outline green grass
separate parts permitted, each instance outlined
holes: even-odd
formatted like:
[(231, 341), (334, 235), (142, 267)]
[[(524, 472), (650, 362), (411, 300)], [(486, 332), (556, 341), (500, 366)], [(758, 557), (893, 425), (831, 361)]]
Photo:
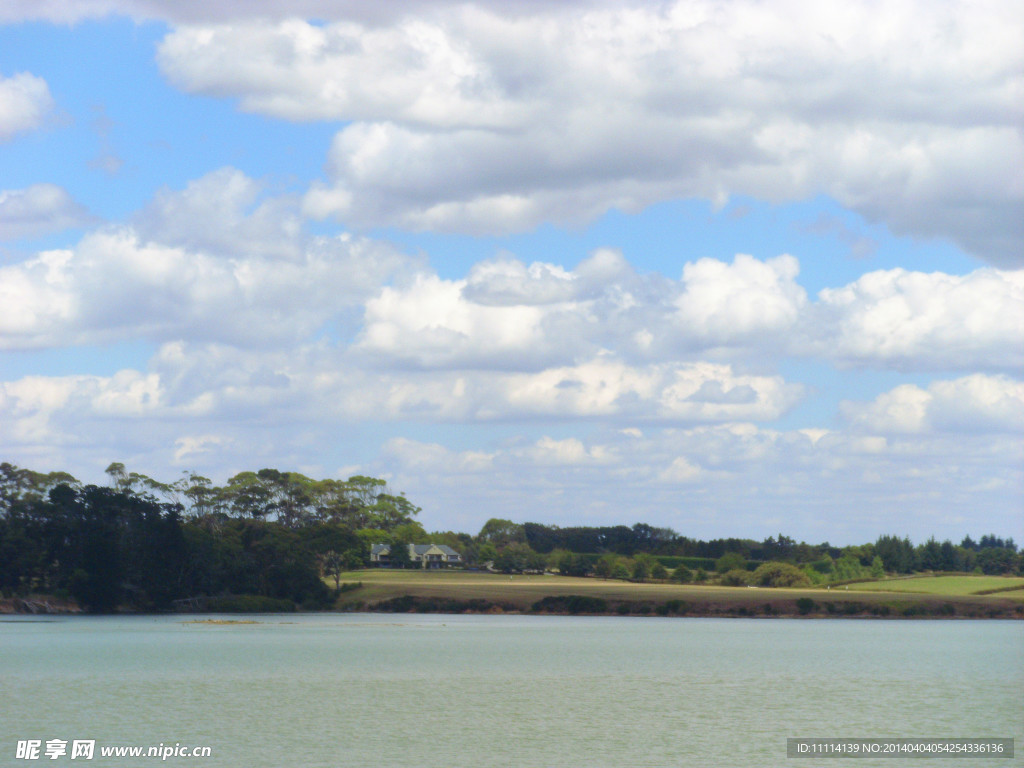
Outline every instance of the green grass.
[[(851, 586), (860, 591), (893, 592), (953, 596), (977, 595), (981, 592), (997, 589), (1024, 589), (1024, 577), (981, 576), (969, 575), (936, 576), (928, 575), (898, 579), (888, 579), (874, 582), (860, 583)], [(1014, 593), (1010, 592), (1003, 595), (1007, 597), (1015, 597)]]

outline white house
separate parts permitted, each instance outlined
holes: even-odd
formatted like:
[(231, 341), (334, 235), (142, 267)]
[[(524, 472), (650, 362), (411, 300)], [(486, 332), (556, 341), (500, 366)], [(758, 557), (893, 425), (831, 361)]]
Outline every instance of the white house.
[[(418, 564), (423, 568), (439, 568), (462, 564), (461, 555), (449, 546), (442, 544), (407, 544), (410, 563)], [(391, 544), (374, 544), (371, 549), (371, 564), (386, 567), (390, 565)]]

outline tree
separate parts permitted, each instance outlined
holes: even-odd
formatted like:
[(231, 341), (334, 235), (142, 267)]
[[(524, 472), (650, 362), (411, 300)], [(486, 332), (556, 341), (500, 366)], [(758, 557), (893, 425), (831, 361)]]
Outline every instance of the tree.
[(632, 570), (632, 577), (634, 581), (643, 582), (647, 580), (651, 575), (653, 567), (657, 562), (652, 555), (645, 553), (639, 553), (634, 559)]
[(620, 558), (617, 558), (613, 567), (611, 575), (611, 578), (618, 580), (629, 580), (631, 576), (630, 570), (626, 562)]
[(485, 542), (478, 547), (476, 554), (476, 559), (479, 564), (493, 563), (498, 559), (498, 551), (496, 547), (489, 542)]
[(374, 504), (367, 511), (376, 527), (389, 530), (414, 523), (413, 517), (422, 510), (413, 504), (403, 495), (380, 494)]
[(499, 550), (494, 566), (499, 570), (506, 573), (529, 571), (543, 571), (545, 563), (544, 556), (535, 552), (526, 544), (522, 542), (514, 542)]
[(858, 558), (851, 554), (845, 554), (834, 563), (833, 572), (833, 581), (848, 581), (863, 578), (865, 574), (865, 570)]
[(870, 568), (871, 577), (878, 579), (883, 578), (885, 574), (884, 569), (884, 564), (881, 558), (876, 555), (873, 559)]
[(669, 575), (667, 570), (663, 564), (657, 561), (651, 570), (651, 578), (657, 580), (662, 581), (667, 580)]
[(902, 573), (910, 573), (914, 571), (916, 566), (916, 557), (914, 549), (908, 537), (901, 539), (896, 536), (888, 535), (883, 535), (875, 542), (875, 553), (881, 557), (886, 571)]
[(405, 569), (411, 565), (411, 558), (409, 552), (409, 547), (407, 543), (399, 543), (395, 542), (390, 545), (389, 556), (389, 561), (392, 567)]
[(487, 521), (481, 529), (477, 537), (479, 541), (492, 544), (499, 549), (513, 543), (525, 543), (526, 539), (523, 526), (504, 519), (491, 518)]
[(318, 558), (323, 575), (333, 578), (336, 592), (340, 591), (340, 583), (341, 575), (346, 569), (347, 563), (344, 555), (333, 550), (330, 550), (321, 554)]
[(616, 559), (615, 555), (605, 554), (600, 557), (595, 564), (594, 570), (595, 575), (603, 579), (611, 578)]

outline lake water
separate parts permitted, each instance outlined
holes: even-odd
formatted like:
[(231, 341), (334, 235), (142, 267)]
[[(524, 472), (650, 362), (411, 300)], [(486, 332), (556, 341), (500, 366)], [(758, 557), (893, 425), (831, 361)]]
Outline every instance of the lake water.
[[(945, 765), (1024, 765), (1024, 622), (987, 621), (777, 620), (347, 614), (229, 616), (259, 623), (218, 625), (191, 622), (211, 617), (9, 617), (0, 622), (0, 765), (116, 766), (165, 765), (306, 767), (325, 766), (789, 766), (836, 765), (834, 760), (786, 760), (787, 737), (1015, 737), (1016, 758), (952, 762)], [(95, 759), (16, 760), (18, 740), (96, 740)], [(99, 746), (160, 744), (211, 746), (211, 758), (100, 758)], [(862, 759), (852, 765), (921, 765), (922, 761)]]

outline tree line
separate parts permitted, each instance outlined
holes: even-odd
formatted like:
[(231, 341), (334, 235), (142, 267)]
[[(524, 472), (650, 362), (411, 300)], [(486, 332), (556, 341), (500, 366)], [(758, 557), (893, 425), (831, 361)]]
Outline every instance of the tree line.
[(84, 485), (65, 472), (40, 473), (6, 463), (0, 464), (0, 593), (8, 597), (43, 594), (72, 598), (89, 611), (106, 612), (124, 606), (134, 610), (169, 610), (178, 601), (245, 595), (253, 608), (294, 606), (325, 607), (333, 599), (324, 578), (334, 576), (337, 591), (342, 572), (368, 565), (372, 543), (421, 540), (426, 534), (414, 517), (421, 510), (400, 494), (391, 493), (384, 480), (356, 475), (346, 481), (319, 480), (271, 469), (240, 473), (219, 488), (205, 478), (187, 473), (175, 483), (164, 483), (126, 469), (117, 462), (108, 467), (109, 486)]
[(290, 606), (327, 607), (341, 588), (342, 573), (369, 566), (372, 544), (390, 543), (400, 566), (405, 543), (449, 544), (461, 553), (466, 564), (510, 573), (551, 570), (567, 575), (625, 579), (760, 583), (772, 586), (831, 583), (923, 570), (1021, 574), (1022, 559), (1013, 540), (990, 534), (975, 541), (968, 535), (959, 544), (931, 539), (915, 546), (906, 536), (882, 535), (875, 542), (845, 547), (799, 542), (781, 534), (760, 540), (730, 538), (701, 541), (650, 524), (563, 527), (493, 518), (477, 533), (427, 532), (415, 518), (422, 510), (377, 477), (315, 480), (299, 473), (267, 469), (238, 473), (220, 487), (195, 472), (167, 484), (113, 463), (107, 469), (108, 485), (86, 485), (64, 472), (39, 473), (3, 462), (0, 466), (0, 596), (9, 597), (43, 594), (71, 597), (88, 610), (169, 610), (179, 601), (206, 599), (225, 601), (244, 595), (253, 609)]

